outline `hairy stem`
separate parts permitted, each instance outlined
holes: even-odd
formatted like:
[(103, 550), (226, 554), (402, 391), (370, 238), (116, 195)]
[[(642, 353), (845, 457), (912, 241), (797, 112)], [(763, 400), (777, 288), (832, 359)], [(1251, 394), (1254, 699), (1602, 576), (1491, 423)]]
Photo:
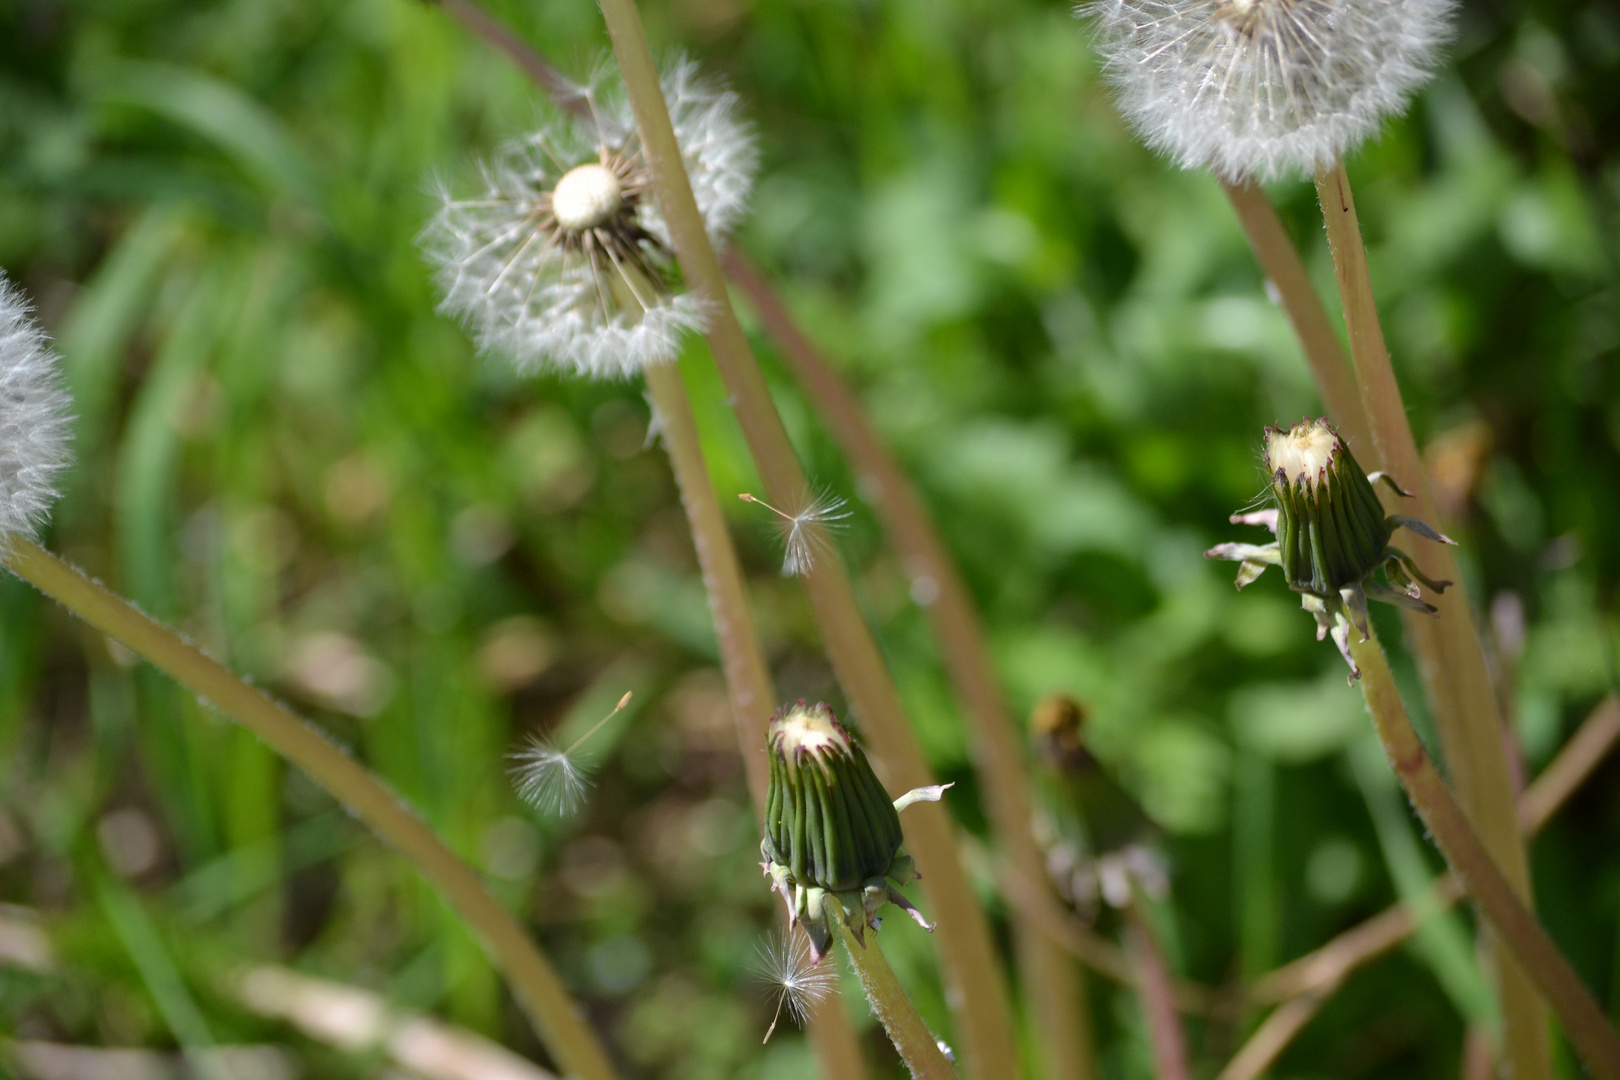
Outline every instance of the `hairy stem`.
[[(775, 692), (754, 626), (742, 571), (710, 479), (686, 388), (676, 365), (647, 367), (645, 378), (657, 426), (680, 491), (713, 618), (750, 793), (758, 816), (763, 818), (768, 780), (768, 761), (765, 734), (770, 713), (775, 706)], [(814, 1007), (808, 1028), (825, 1080), (862, 1080), (868, 1073), (858, 1043), (837, 995), (830, 995)]]
[[(687, 284), (708, 306), (708, 342), (770, 500), (791, 513), (809, 504), (811, 491), (729, 299), (720, 265), (693, 197), (634, 0), (600, 0), (657, 194)], [(928, 802), (909, 812), (907, 842), (926, 873), (925, 888), (938, 920), (940, 947), (969, 1073), (986, 1077), (1003, 1073), (1018, 1058), (1007, 992), (988, 924), (958, 860), (951, 821), (943, 805)], [(841, 560), (829, 554), (818, 560), (805, 579), (806, 591), (834, 667), (891, 788), (904, 790), (934, 783), (875, 640), (860, 611)]]
[(1508, 949), (1554, 1010), (1578, 1056), (1598, 1080), (1620, 1080), (1620, 1041), (1595, 999), (1523, 903), (1494, 861), (1439, 774), (1408, 718), (1385, 657), (1374, 635), (1361, 640), (1352, 632), (1352, 653), (1363, 674), (1361, 683), (1368, 709), (1393, 770), (1453, 871), (1460, 877), (1479, 910), (1495, 931), (1495, 940)]
[[(1246, 996), (1253, 1005), (1280, 1003), (1234, 1056), (1217, 1080), (1251, 1080), (1265, 1072), (1291, 1041), (1338, 990), (1352, 971), (1393, 949), (1416, 931), (1419, 921), (1418, 909), (1444, 910), (1466, 895), (1460, 879), (1449, 871), (1436, 880), (1425, 902), (1414, 907), (1398, 902), (1376, 916), (1344, 932), (1316, 950), (1265, 975), (1252, 984)], [(1519, 821), (1526, 838), (1534, 836), (1620, 741), (1620, 699), (1610, 696), (1600, 704), (1519, 799)]]
[[(1534, 907), (1527, 859), (1514, 816), (1515, 794), (1504, 747), (1502, 716), (1465, 590), (1460, 586), (1432, 598), (1440, 618), (1408, 614), (1405, 626), (1415, 642), (1428, 697), (1433, 704), (1445, 759), (1472, 824), (1525, 907)], [(1336, 273), (1355, 371), (1379, 466), (1416, 495), (1416, 516), (1443, 528), (1390, 362), (1372, 291), (1365, 250), (1349, 180), (1342, 164), (1317, 175), (1316, 184)], [(1490, 947), (1504, 1019), (1504, 1050), (1507, 1068), (1519, 1080), (1550, 1080), (1552, 1074), (1550, 1041), (1543, 1008), (1510, 951), (1494, 941)], [(1459, 582), (1457, 564), (1448, 547), (1415, 537), (1412, 552), (1429, 578)]]
[[(974, 759), (998, 848), (1027, 878), (1052, 892), (1030, 827), (1032, 803), (1018, 729), (1005, 704), (984, 633), (968, 589), (915, 486), (866, 419), (861, 401), (803, 332), (766, 280), (742, 253), (733, 248), (722, 256), (723, 269), (748, 299), (770, 339), (787, 362), (860, 477), (882, 522), (940, 647), (946, 671), (974, 735)], [(1035, 1010), (1046, 1075), (1053, 1080), (1083, 1080), (1097, 1075), (1083, 975), (1051, 948), (1056, 942), (1036, 924), (1020, 920), (1013, 925), (1020, 963)]]
[[(686, 391), (677, 371), (657, 366), (647, 371), (648, 392), (663, 426), (665, 444), (682, 498), (711, 609), (750, 792), (757, 814), (763, 816), (768, 775), (764, 738), (765, 725), (776, 698), (753, 624), (743, 576), (707, 471)], [(508, 56), (556, 106), (583, 118), (592, 117), (582, 89), (509, 29), (471, 0), (433, 0), (461, 25), (492, 48)], [(823, 1075), (828, 1080), (862, 1080), (868, 1073), (858, 1042), (840, 1001), (833, 995), (811, 1005), (808, 1032)]]
[[(1398, 902), (1377, 915), (1344, 932), (1317, 949), (1255, 980), (1246, 997), (1253, 1004), (1275, 1003), (1337, 985), (1348, 973), (1396, 947), (1416, 930), (1416, 916), (1406, 904)], [(1519, 823), (1527, 839), (1537, 834), (1620, 742), (1620, 698), (1610, 696), (1600, 703), (1519, 800)], [(1450, 871), (1434, 883), (1434, 903), (1446, 908), (1465, 895), (1460, 881)]]
[(164, 627), (70, 565), (25, 538), (12, 537), (0, 561), (79, 618), (125, 646), (245, 728), (306, 773), (393, 846), (427, 880), (481, 938), (492, 960), (502, 971), (551, 1053), (567, 1072), (584, 1080), (616, 1080), (617, 1073), (593, 1031), (584, 1023), (553, 968), (516, 919), (493, 898), (473, 870), (457, 857), (416, 813), (376, 777), (310, 725)]
[[(845, 949), (872, 1009), (914, 1080), (957, 1080), (957, 1074), (893, 973), (881, 951), (877, 932), (867, 931), (864, 943), (857, 941), (844, 918), (839, 918)], [(838, 903), (829, 896), (829, 903)]]
[(1267, 280), (1274, 286), (1295, 333), (1324, 404), (1335, 427), (1347, 439), (1354, 452), (1366, 453), (1372, 449), (1371, 435), (1352, 366), (1296, 248), (1265, 191), (1252, 181), (1239, 183), (1221, 182)]

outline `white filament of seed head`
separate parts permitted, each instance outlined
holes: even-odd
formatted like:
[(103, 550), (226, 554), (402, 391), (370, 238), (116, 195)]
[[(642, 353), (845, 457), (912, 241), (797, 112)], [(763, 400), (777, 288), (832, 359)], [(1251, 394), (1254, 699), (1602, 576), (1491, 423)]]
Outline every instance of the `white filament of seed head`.
[[(628, 243), (647, 254), (655, 271), (671, 247), (667, 226), (650, 190), (650, 177), (628, 104), (616, 80), (604, 77), (583, 92), (591, 118), (560, 117), (527, 139), (507, 144), (484, 170), (484, 191), (460, 200), (441, 190), (442, 207), (420, 239), (437, 272), (442, 311), (459, 316), (473, 333), (481, 350), (507, 355), (526, 373), (550, 368), (597, 379), (633, 377), (648, 365), (672, 361), (686, 335), (703, 327), (705, 308), (699, 298), (649, 284), (643, 267), (621, 265), (623, 257), (605, 252), (596, 235), (616, 227), (630, 232)], [(696, 202), (714, 244), (720, 245), (744, 214), (758, 157), (751, 131), (739, 118), (738, 97), (701, 79), (694, 64), (682, 61), (669, 68), (661, 83)]]
[(0, 272), (0, 545), (10, 535), (30, 536), (43, 525), (58, 495), (57, 480), (69, 461), (70, 422), (68, 412), (72, 400), (62, 388), (59, 360), (33, 316), (26, 298)]
[(785, 754), (800, 750), (812, 753), (827, 751), (847, 752), (851, 745), (847, 735), (834, 724), (830, 709), (796, 707), (776, 723), (776, 730), (781, 739), (780, 746)]
[(1281, 471), (1289, 482), (1314, 481), (1332, 461), (1339, 446), (1338, 437), (1328, 425), (1320, 421), (1298, 424), (1285, 432), (1273, 432), (1268, 436), (1265, 453), (1268, 472), (1273, 475)]
[(1377, 131), (1386, 119), (1403, 111), (1410, 94), (1427, 80), (1449, 35), (1455, 0), (1093, 0), (1079, 8), (1096, 25), (1098, 46), (1126, 117), (1149, 145), (1172, 156), (1185, 168), (1211, 168), (1227, 180), (1268, 179), (1329, 168)]
[(623, 200), (622, 186), (612, 171), (600, 164), (591, 163), (576, 167), (565, 173), (557, 183), (552, 196), (552, 210), (559, 226), (568, 232), (577, 232), (607, 224), (619, 211)]

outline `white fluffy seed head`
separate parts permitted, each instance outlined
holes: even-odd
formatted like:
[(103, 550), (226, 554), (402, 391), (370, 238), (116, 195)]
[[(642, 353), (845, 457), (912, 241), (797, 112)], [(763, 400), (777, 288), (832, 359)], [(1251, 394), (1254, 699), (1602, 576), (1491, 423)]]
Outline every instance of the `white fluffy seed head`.
[[(616, 78), (603, 77), (584, 92), (592, 120), (564, 115), (525, 139), (506, 145), (484, 169), (484, 190), (469, 199), (456, 199), (441, 191), (442, 207), (421, 240), (437, 272), (442, 310), (459, 316), (474, 334), (482, 350), (508, 355), (525, 373), (553, 369), (594, 378), (630, 378), (649, 365), (673, 360), (685, 335), (703, 327), (704, 309), (698, 298), (671, 290), (665, 283), (674, 263), (667, 227), (652, 194), (650, 177), (630, 110)], [(694, 65), (682, 60), (667, 72), (661, 83), (697, 203), (714, 243), (721, 243), (744, 214), (757, 160), (752, 131), (739, 118), (737, 97), (700, 79)]]
[(57, 480), (69, 461), (71, 399), (62, 387), (59, 360), (36, 321), (24, 296), (0, 272), (0, 546), (11, 535), (32, 536), (45, 522), (58, 495)]
[(1455, 0), (1094, 0), (1079, 9), (1096, 27), (1099, 47), (1125, 116), (1149, 145), (1170, 155), (1185, 168), (1209, 168), (1230, 181), (1265, 180), (1327, 169), (1378, 131), (1385, 119), (1403, 111), (1410, 94), (1427, 80), (1450, 33)]
[(559, 179), (552, 195), (552, 210), (560, 227), (569, 232), (577, 232), (606, 224), (619, 212), (623, 204), (622, 185), (611, 170), (601, 164), (589, 163), (572, 168)]

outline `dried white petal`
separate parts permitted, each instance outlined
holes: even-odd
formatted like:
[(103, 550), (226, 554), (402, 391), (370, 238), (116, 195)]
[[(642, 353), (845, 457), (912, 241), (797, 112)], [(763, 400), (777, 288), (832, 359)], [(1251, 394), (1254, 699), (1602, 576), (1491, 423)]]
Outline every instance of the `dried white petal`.
[(59, 492), (56, 483), (69, 461), (71, 399), (62, 386), (59, 359), (33, 316), (25, 296), (0, 273), (0, 542), (10, 535), (32, 536), (46, 521)]
[[(696, 297), (673, 290), (674, 263), (667, 227), (652, 195), (650, 174), (629, 107), (615, 80), (603, 78), (583, 91), (591, 119), (562, 116), (527, 138), (505, 145), (484, 168), (484, 190), (472, 199), (456, 199), (441, 189), (442, 208), (423, 233), (422, 243), (436, 267), (444, 311), (458, 315), (475, 335), (481, 349), (508, 355), (526, 373), (550, 368), (594, 378), (630, 378), (648, 365), (673, 360), (685, 335), (703, 327), (704, 309)], [(697, 203), (712, 238), (719, 244), (744, 213), (758, 157), (751, 131), (738, 117), (738, 98), (700, 79), (694, 64), (676, 63), (661, 81)]]
[(1269, 179), (1327, 169), (1378, 131), (1385, 119), (1402, 112), (1411, 93), (1426, 81), (1449, 34), (1455, 0), (1095, 0), (1079, 10), (1096, 25), (1099, 46), (1124, 114), (1146, 142), (1188, 168), (1210, 168), (1227, 180)]

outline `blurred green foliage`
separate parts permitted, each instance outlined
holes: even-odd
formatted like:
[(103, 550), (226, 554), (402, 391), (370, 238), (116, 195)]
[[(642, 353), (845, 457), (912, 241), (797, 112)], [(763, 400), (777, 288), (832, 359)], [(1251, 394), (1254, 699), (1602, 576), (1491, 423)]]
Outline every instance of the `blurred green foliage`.
[[(64, 355), (79, 414), (78, 461), (50, 543), (313, 717), (397, 786), (526, 916), (634, 1075), (686, 1078), (807, 1076), (811, 1059), (795, 1032), (758, 1046), (773, 1001), (748, 987), (749, 957), (772, 917), (690, 541), (638, 387), (518, 378), (440, 316), (414, 238), (432, 211), (431, 178), (466, 183), (475, 156), (543, 115), (531, 87), (431, 6), (408, 0), (13, 0), (0, 8), (0, 262), (35, 298)], [(1337, 657), (1273, 578), (1241, 594), (1201, 554), (1257, 492), (1259, 427), (1318, 409), (1306, 370), (1216, 184), (1155, 160), (1123, 129), (1067, 4), (1006, 0), (659, 0), (646, 10), (656, 48), (689, 51), (743, 94), (765, 155), (753, 216), (741, 239), (852, 381), (927, 496), (978, 597), (1014, 707), (1065, 688), (1092, 708), (1096, 751), (1173, 833), (1175, 960), (1186, 974), (1218, 984), (1296, 956), (1420, 884), (1439, 864), (1394, 791), (1365, 760), (1368, 732)], [(1466, 4), (1451, 61), (1406, 117), (1352, 162), (1391, 348), (1509, 695), (1528, 768), (1542, 764), (1615, 678), (1620, 541), (1620, 15), (1598, 2)], [(477, 945), (408, 869), (254, 740), (8, 578), (0, 581), (0, 898), (46, 926), (59, 958), (47, 972), (0, 964), (0, 1028), (24, 1038), (119, 1046), (275, 1041), (294, 1047), (307, 1075), (369, 1076), (378, 1060), (328, 1049), (246, 1011), (228, 989), (233, 970), (268, 960), (372, 988), (544, 1058)], [(1432, 1077), (1456, 1070), (1464, 1018), (1490, 1014), (1461, 914), (1355, 976), (1280, 1062), (1279, 1077)], [(959, 716), (905, 579), (828, 436), (761, 343), (782, 408), (812, 474), (859, 511), (840, 539), (923, 738), (964, 825), (984, 828)], [(1620, 1011), (1620, 797), (1614, 765), (1601, 771), (1533, 852), (1543, 919), (1600, 996)], [(779, 578), (771, 523), (728, 497), (757, 483), (700, 341), (685, 359), (716, 480), (751, 569), (759, 620), (783, 696), (840, 699), (796, 586)], [(564, 824), (539, 818), (512, 794), (505, 757), (526, 734), (594, 720), (627, 688), (638, 705), (599, 747), (601, 774), (585, 814)], [(500, 1), (490, 8), (578, 75), (600, 62), (606, 45), (593, 4)], [(1094, 983), (1107, 1075), (1148, 1075), (1133, 999)], [(950, 1030), (926, 936), (893, 919), (884, 938), (931, 1024)], [(1308, 183), (1273, 190), (1324, 291), (1333, 280)], [(1213, 1025), (1194, 1031), (1198, 1053), (1218, 1062), (1243, 1032)], [(893, 1058), (857, 1007), (876, 1060)]]

